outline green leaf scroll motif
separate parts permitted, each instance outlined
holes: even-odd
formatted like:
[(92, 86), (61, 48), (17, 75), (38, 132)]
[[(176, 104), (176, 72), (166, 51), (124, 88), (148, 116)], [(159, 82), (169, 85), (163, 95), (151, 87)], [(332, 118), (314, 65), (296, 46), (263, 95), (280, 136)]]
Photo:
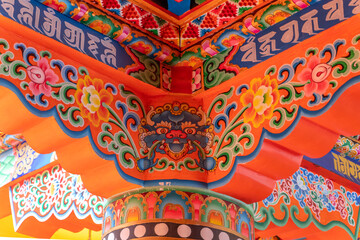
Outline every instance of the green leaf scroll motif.
[(225, 69), (221, 70), (219, 69), (220, 65), (224, 62), (226, 58), (232, 50), (234, 48), (232, 47), (214, 56), (210, 59), (204, 62), (204, 85), (206, 89), (208, 89), (218, 85), (221, 83), (226, 81), (232, 78), (237, 74), (233, 72), (229, 72)]

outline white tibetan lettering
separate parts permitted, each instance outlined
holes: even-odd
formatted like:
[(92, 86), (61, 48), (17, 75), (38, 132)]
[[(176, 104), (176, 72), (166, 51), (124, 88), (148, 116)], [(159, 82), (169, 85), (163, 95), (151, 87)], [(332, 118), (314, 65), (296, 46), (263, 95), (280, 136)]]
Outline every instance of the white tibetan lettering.
[(258, 62), (257, 56), (257, 52), (256, 43), (254, 42), (255, 38), (256, 37), (251, 37), (247, 39), (247, 43), (242, 46), (241, 46), (240, 50), (243, 52), (244, 52), (242, 59), (242, 61), (253, 62)]
[(349, 6), (355, 7), (354, 8), (352, 12), (355, 16), (355, 14), (359, 14), (360, 12), (360, 0), (351, 0), (350, 4), (349, 2)]
[(338, 20), (341, 21), (345, 19), (344, 12), (343, 0), (333, 0), (323, 5), (323, 9), (328, 10), (329, 10), (328, 14), (326, 16), (326, 21)]
[(281, 39), (281, 41), (284, 43), (290, 43), (290, 42), (294, 43), (298, 43), (299, 35), (299, 30), (298, 21), (294, 20), (287, 23), (280, 27), (280, 30), (285, 32), (284, 33)]
[(100, 39), (97, 37), (89, 33), (87, 33), (88, 39), (89, 37), (88, 44), (88, 48), (95, 58), (98, 60), (98, 53), (99, 55), (98, 48), (98, 43), (100, 43)]
[(104, 53), (105, 54), (101, 54), (101, 61), (109, 65), (116, 66), (117, 66), (116, 61), (116, 49), (114, 45), (111, 42), (110, 38), (106, 38), (104, 41), (102, 38), (101, 42), (105, 48)]
[(14, 20), (15, 20), (14, 15), (14, 0), (1, 0), (1, 6), (5, 11), (8, 15), (8, 16)]
[(302, 29), (301, 31), (310, 35), (315, 35), (316, 33), (314, 32), (318, 31), (323, 30), (323, 29), (319, 27), (318, 21), (318, 17), (316, 17), (316, 16), (318, 12), (316, 9), (313, 10), (305, 14), (300, 17), (301, 20), (305, 21), (302, 27)]
[(54, 10), (49, 8), (47, 12), (46, 10), (44, 13), (44, 20), (42, 29), (45, 35), (46, 35), (49, 37), (56, 37), (57, 40), (61, 41), (61, 22), (59, 18), (55, 16), (55, 12)]
[(64, 32), (64, 38), (68, 45), (69, 45), (74, 48), (83, 52), (84, 52), (84, 34), (83, 30), (69, 23), (70, 22), (65, 22), (65, 26), (67, 27)]
[(262, 36), (257, 40), (261, 43), (263, 43), (260, 46), (260, 54), (262, 54), (264, 56), (270, 56), (275, 54), (273, 52), (278, 50), (280, 50), (276, 48), (276, 40), (272, 38), (277, 34), (275, 33), (277, 32), (273, 31)]
[(30, 27), (33, 28), (33, 20), (34, 8), (32, 4), (31, 4), (29, 0), (19, 0), (19, 2), (22, 6), (22, 9), (21, 7), (20, 12), (17, 17), (19, 22), (24, 25), (25, 24), (26, 24)]

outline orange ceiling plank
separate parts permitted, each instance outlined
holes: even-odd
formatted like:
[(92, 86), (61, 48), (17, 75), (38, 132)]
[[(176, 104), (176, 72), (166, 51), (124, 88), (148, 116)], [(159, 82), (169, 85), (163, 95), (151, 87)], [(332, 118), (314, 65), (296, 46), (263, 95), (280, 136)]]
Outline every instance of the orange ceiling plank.
[(252, 203), (258, 201), (260, 201), (269, 195), (270, 195), (273, 190), (276, 181), (272, 179), (261, 174), (246, 168), (241, 165), (237, 165), (235, 173), (231, 179), (226, 185), (211, 190), (216, 192), (228, 195), (237, 199), (241, 199), (244, 203)]
[(300, 154), (291, 150), (287, 149), (282, 146), (271, 140), (265, 139), (263, 143), (262, 147), (258, 155), (253, 160), (248, 162), (241, 165), (255, 172), (260, 172), (269, 177), (273, 179), (280, 179), (285, 178), (295, 172), (299, 168), (302, 161), (303, 155)]
[(62, 146), (62, 145), (71, 143), (76, 140), (68, 136), (60, 127), (54, 118), (54, 117), (43, 118), (43, 120), (37, 124), (35, 124), (30, 127), (22, 132), (25, 138), (29, 144), (37, 152), (43, 154), (54, 152), (57, 148)]
[[(97, 155), (93, 149), (87, 137), (83, 137), (85, 138), (75, 139), (70, 143), (63, 143), (63, 145), (59, 145), (57, 149), (56, 148), (56, 153), (58, 158), (61, 163), (62, 167), (75, 174), (81, 174), (85, 172), (89, 169), (98, 167), (100, 165), (104, 162), (104, 159)], [(65, 159), (72, 159), (72, 161), (68, 161)]]
[(339, 136), (335, 129), (333, 130), (328, 129), (315, 123), (309, 118), (302, 117), (297, 124), (293, 131), (286, 137), (278, 141), (278, 145), (279, 144), (285, 147), (294, 151), (310, 157), (319, 157), (323, 156), (328, 153), (335, 143)]
[(0, 121), (1, 131), (2, 131), (8, 134), (16, 134), (24, 131), (35, 123), (41, 121), (41, 118), (29, 112), (23, 104), (16, 95), (9, 89), (4, 87), (0, 87), (0, 117), (1, 115)]
[[(90, 169), (82, 174), (81, 177), (83, 181), (85, 187), (93, 194), (106, 198), (108, 198), (116, 194), (127, 191), (137, 188), (141, 187), (141, 186), (131, 183), (123, 179), (119, 174), (113, 162), (112, 161), (108, 161), (95, 168)], [(101, 184), (98, 182), (101, 181)]]

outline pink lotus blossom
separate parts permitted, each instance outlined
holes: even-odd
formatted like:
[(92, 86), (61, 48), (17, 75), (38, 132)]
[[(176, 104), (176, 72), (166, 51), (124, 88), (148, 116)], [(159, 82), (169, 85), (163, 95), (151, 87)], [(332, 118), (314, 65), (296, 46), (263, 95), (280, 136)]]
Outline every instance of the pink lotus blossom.
[(29, 66), (27, 69), (28, 77), (29, 77), (31, 81), (29, 83), (29, 88), (34, 95), (39, 95), (42, 93), (47, 96), (51, 96), (51, 88), (47, 83), (53, 84), (57, 82), (59, 78), (58, 77), (55, 73), (50, 67), (47, 60), (45, 58), (41, 58), (37, 63), (37, 66)]
[(329, 75), (330, 75), (332, 68), (330, 65), (324, 63), (320, 63), (320, 59), (316, 56), (312, 56), (309, 60), (307, 65), (298, 76), (297, 78), (300, 82), (305, 83), (309, 81), (311, 82), (307, 84), (304, 87), (305, 95), (310, 97), (313, 93), (324, 94), (327, 89), (330, 83), (326, 80)]

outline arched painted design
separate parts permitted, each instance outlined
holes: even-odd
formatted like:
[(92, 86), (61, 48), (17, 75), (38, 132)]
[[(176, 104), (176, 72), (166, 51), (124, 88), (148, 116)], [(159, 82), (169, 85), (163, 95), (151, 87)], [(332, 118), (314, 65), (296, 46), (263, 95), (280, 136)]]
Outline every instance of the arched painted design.
[(113, 205), (109, 205), (109, 206), (103, 214), (103, 229), (102, 227), (103, 232), (109, 231), (109, 229), (114, 228), (112, 227), (116, 226), (116, 222), (114, 217), (115, 215), (115, 210)]
[(207, 222), (213, 224), (219, 225), (220, 226), (224, 226), (224, 221), (223, 216), (221, 212), (217, 210), (210, 210), (208, 213), (207, 218)]
[(157, 211), (159, 211), (158, 204), (157, 206), (158, 198), (158, 194), (155, 192), (149, 192), (145, 197), (147, 205), (147, 218), (150, 219), (156, 218), (155, 214), (156, 214)]
[(115, 224), (117, 225), (121, 223), (121, 218), (123, 217), (122, 213), (123, 215), (122, 207), (123, 209), (123, 202), (121, 201), (117, 201), (114, 207), (115, 213)]
[(227, 228), (231, 228), (230, 223), (230, 217), (226, 217), (229, 213), (229, 211), (225, 202), (220, 199), (210, 197), (210, 198), (205, 199), (204, 203), (201, 208), (202, 213), (201, 218), (203, 222), (207, 222), (216, 224)]
[(244, 236), (249, 237), (249, 226), (245, 223), (243, 222), (241, 226), (241, 232)]
[(140, 212), (141, 212), (139, 208), (136, 206), (132, 206), (134, 207), (129, 208), (126, 213), (125, 223), (135, 222), (140, 220), (141, 219)]
[[(104, 209), (103, 216), (102, 229), (102, 233), (109, 231), (112, 228), (121, 223), (117, 220), (117, 212), (115, 208), (114, 204), (108, 204), (108, 208)], [(115, 204), (117, 205), (120, 205), (116, 202)]]
[(124, 206), (123, 211), (124, 213), (124, 217), (121, 223), (127, 223), (141, 220), (146, 218), (146, 203), (144, 197), (141, 195), (134, 195), (127, 197), (124, 201)]
[(183, 208), (180, 204), (175, 204), (170, 203), (166, 204), (163, 210), (162, 218), (167, 219), (185, 219), (184, 209)]
[(159, 200), (155, 208), (159, 210), (155, 213), (156, 218), (160, 218), (167, 219), (165, 218), (174, 219), (192, 219), (192, 215), (190, 211), (188, 211), (191, 205), (188, 201), (183, 201), (189, 199), (188, 195), (186, 193), (182, 192), (174, 191), (170, 191), (172, 192), (164, 192), (159, 195)]

